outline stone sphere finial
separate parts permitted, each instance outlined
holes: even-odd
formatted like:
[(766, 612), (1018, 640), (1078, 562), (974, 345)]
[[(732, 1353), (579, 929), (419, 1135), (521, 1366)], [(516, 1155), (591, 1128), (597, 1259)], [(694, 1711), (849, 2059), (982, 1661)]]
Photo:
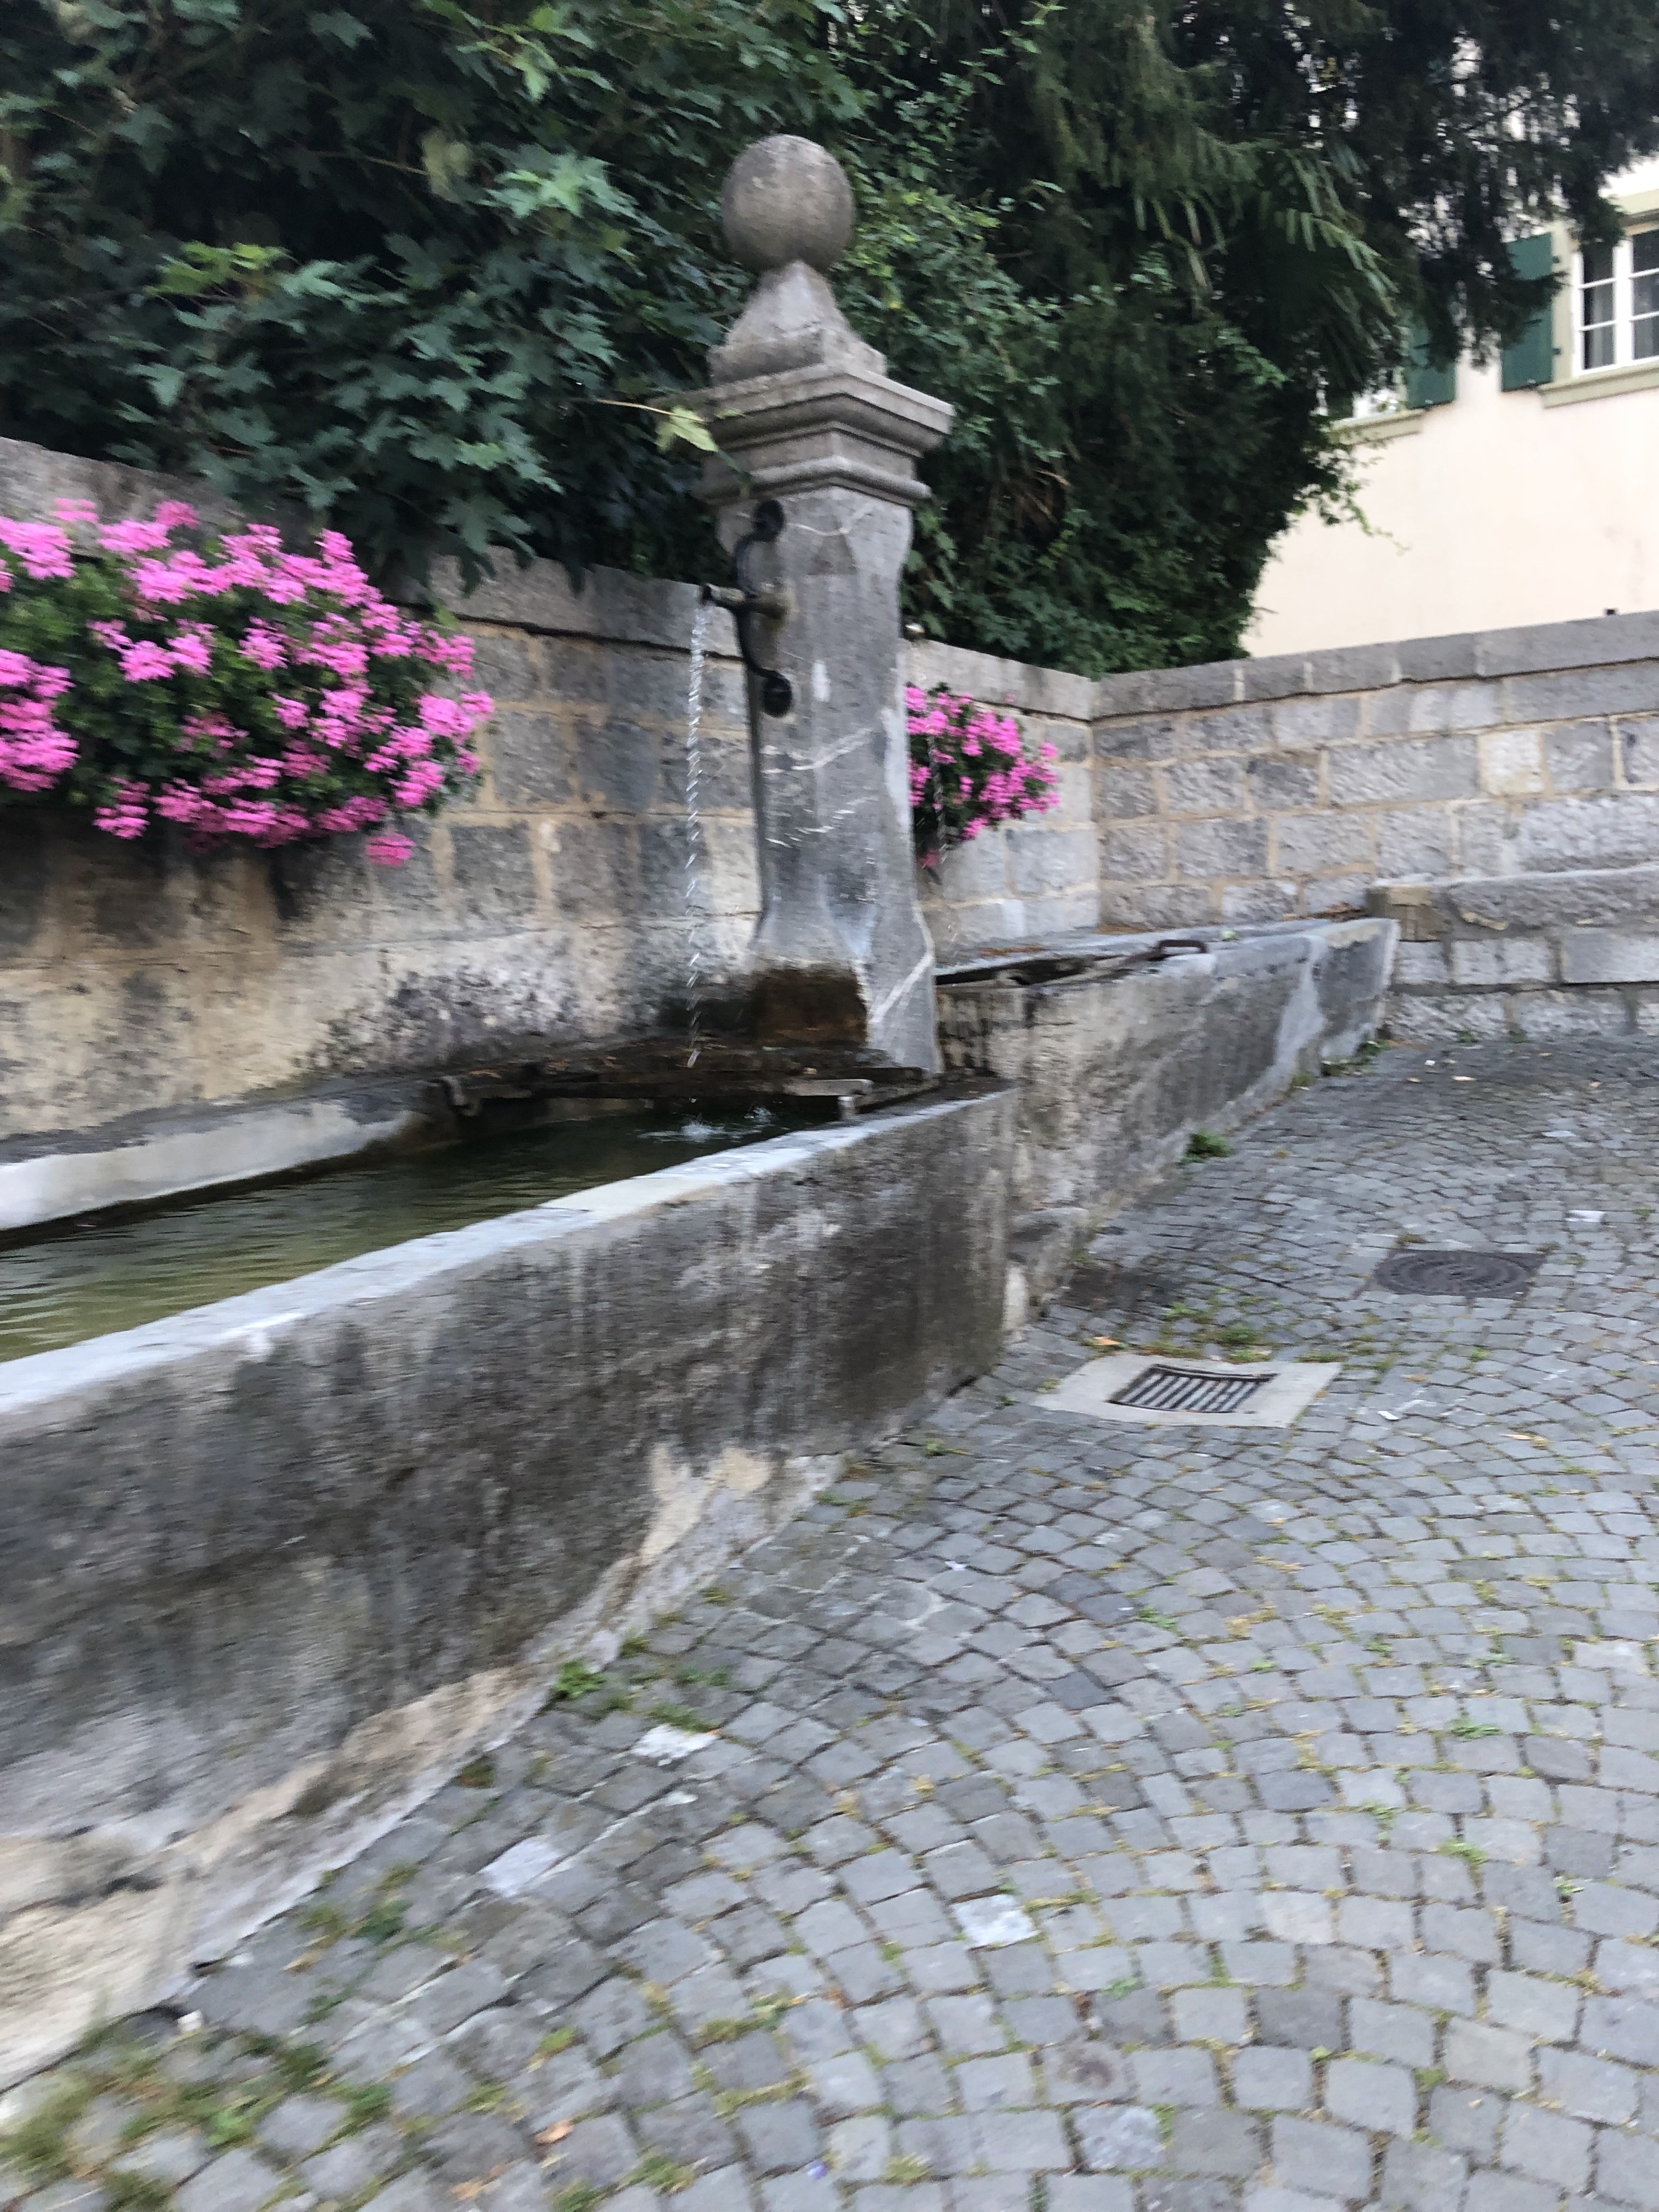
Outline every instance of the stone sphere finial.
[(733, 162), (721, 190), (721, 214), (726, 240), (736, 259), (754, 271), (766, 271), (801, 259), (821, 271), (828, 271), (843, 254), (851, 238), (855, 214), (852, 191), (845, 173), (832, 155), (817, 143), (793, 135), (777, 135), (750, 145)]

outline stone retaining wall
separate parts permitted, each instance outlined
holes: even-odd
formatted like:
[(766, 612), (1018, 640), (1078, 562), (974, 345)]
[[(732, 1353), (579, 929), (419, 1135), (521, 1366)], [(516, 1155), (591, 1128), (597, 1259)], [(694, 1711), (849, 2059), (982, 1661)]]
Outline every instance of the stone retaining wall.
[[(465, 596), (453, 570), (434, 580), (478, 641), (477, 680), (499, 702), (480, 744), (484, 770), (477, 793), (417, 831), (417, 854), (399, 871), (369, 866), (356, 839), (259, 854), (189, 855), (181, 839), (131, 848), (63, 817), (0, 807), (0, 1142), (124, 1128), (146, 1117), (418, 1067), (527, 1035), (562, 1041), (640, 1032), (682, 1018), (687, 959), (684, 748), (693, 586), (595, 569), (578, 593), (557, 564), (503, 562), (497, 580)], [(921, 645), (914, 680), (1012, 698), (1061, 754), (1064, 807), (947, 860), (944, 885), (927, 884), (929, 921), (947, 958), (954, 950), (1094, 926), (1097, 908), (1085, 680)], [(757, 915), (758, 884), (743, 681), (729, 617), (710, 618), (702, 726), (702, 817), (707, 865), (698, 908), (703, 973), (715, 984), (737, 971)], [(48, 514), (56, 498), (89, 499), (112, 518), (141, 512), (193, 487), (0, 440), (0, 513)]]
[(945, 855), (938, 877), (923, 875), (923, 908), (942, 964), (989, 947), (1044, 943), (1100, 927), (1100, 895), (1091, 734), (1097, 684), (1083, 677), (917, 641), (908, 654), (910, 681), (930, 691), (942, 684), (984, 703), (1011, 708), (1023, 723), (1029, 751), (1045, 740), (1056, 748), (1059, 804), (1047, 812), (995, 830)]
[[(133, 850), (51, 816), (0, 809), (0, 1146), (415, 1068), (532, 1035), (562, 1042), (653, 1029), (680, 1017), (687, 953), (683, 738), (693, 587), (595, 570), (579, 594), (556, 565), (538, 562), (463, 596), (453, 574), (440, 587), (480, 641), (479, 678), (497, 697), (479, 793), (430, 826), (405, 870), (368, 868), (355, 840), (268, 855), (188, 856), (180, 843)], [(1659, 857), (1659, 613), (1090, 680), (913, 640), (908, 678), (1010, 708), (1059, 754), (1060, 805), (949, 855), (921, 894), (940, 961), (1091, 932), (1234, 925), (1360, 908), (1376, 884), (1445, 884), (1627, 870)], [(703, 965), (717, 983), (740, 965), (759, 898), (742, 683), (727, 617), (714, 617), (705, 699)], [(40, 514), (64, 495), (129, 514), (183, 486), (0, 441), (0, 508)], [(1517, 949), (1449, 953), (1444, 977), (1425, 954), (1401, 987), (1424, 999), (1498, 988), (1480, 963), (1532, 963), (1526, 981), (1581, 991), (1557, 951)], [(1629, 1027), (1628, 995), (1572, 1017)]]
[(914, 658), (985, 700), (1010, 702), (1057, 744), (1065, 764), (1064, 806), (1042, 822), (999, 832), (945, 863), (951, 951), (1044, 940), (1085, 926), (1126, 932), (1251, 924), (1369, 907), (1400, 921), (1403, 939), (1386, 1018), (1408, 1036), (1659, 1033), (1659, 613), (1115, 677), (1098, 682), (921, 647)]
[[(596, 571), (578, 595), (558, 567), (543, 562), (463, 598), (452, 578), (447, 593), (478, 641), (477, 680), (500, 703), (480, 743), (484, 769), (476, 795), (416, 830), (417, 852), (401, 870), (370, 866), (358, 839), (192, 858), (180, 839), (127, 847), (66, 817), (0, 808), (0, 1139), (118, 1127), (132, 1118), (432, 1064), (521, 1035), (575, 1039), (655, 1027), (683, 1005), (686, 957), (684, 749), (692, 587)], [(742, 681), (728, 617), (712, 620), (704, 710), (705, 965), (715, 976), (735, 963), (752, 929), (758, 902)], [(48, 457), (0, 441), (0, 511), (48, 512), (55, 496), (91, 496), (105, 513), (132, 512), (167, 486), (134, 472)]]
[[(1049, 815), (994, 833), (945, 860), (942, 890), (930, 909), (943, 960), (991, 946), (1041, 943), (1083, 929), (1136, 931), (1248, 924), (1364, 908), (1374, 888), (1501, 880), (1517, 887), (1594, 872), (1615, 876), (1659, 858), (1659, 613), (1113, 677), (1099, 682), (923, 643), (911, 647), (915, 681), (946, 682), (988, 702), (1008, 704), (1060, 754), (1062, 805)], [(1583, 972), (1588, 952), (1496, 951), (1487, 926), (1438, 977), (1414, 969), (1410, 982), (1460, 993), (1523, 980), (1571, 990), (1611, 979)], [(1603, 1028), (1623, 1020), (1610, 1006), (1573, 1018)]]
[(1431, 881), (1632, 866), (1659, 854), (1659, 613), (1111, 678), (1097, 688), (1094, 750), (1103, 927), (1170, 927), (1202, 919), (1236, 922), (1358, 906), (1378, 879)]
[(1375, 913), (1392, 918), (1401, 931), (1388, 1017), (1391, 1029), (1402, 1036), (1431, 1042), (1459, 1037), (1537, 1039), (1590, 1034), (1659, 1036), (1659, 865), (1460, 880), (1441, 884), (1386, 884), (1374, 887), (1368, 900)]

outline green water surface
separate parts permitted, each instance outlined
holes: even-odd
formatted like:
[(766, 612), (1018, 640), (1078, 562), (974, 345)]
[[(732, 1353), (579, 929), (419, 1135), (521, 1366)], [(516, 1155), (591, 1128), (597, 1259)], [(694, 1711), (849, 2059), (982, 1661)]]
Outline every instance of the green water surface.
[(679, 1109), (558, 1123), (402, 1157), (181, 1200), (139, 1212), (88, 1218), (0, 1248), (0, 1363), (59, 1348), (295, 1278), (405, 1241), (493, 1218), (571, 1194), (776, 1135), (808, 1120), (760, 1108), (739, 1114)]

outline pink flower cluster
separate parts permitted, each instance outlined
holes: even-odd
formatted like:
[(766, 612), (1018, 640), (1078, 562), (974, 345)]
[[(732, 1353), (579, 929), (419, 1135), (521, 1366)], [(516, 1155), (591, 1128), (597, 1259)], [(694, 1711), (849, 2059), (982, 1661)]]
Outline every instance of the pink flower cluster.
[[(47, 790), (75, 762), (78, 750), (72, 737), (55, 725), (52, 702), (70, 687), (68, 671), (14, 651), (0, 651), (0, 785), (30, 795)], [(30, 580), (43, 581), (66, 577), (73, 572), (66, 534), (55, 526), (0, 518), (0, 546), (13, 556)], [(14, 571), (0, 555), (0, 592), (11, 589)]]
[(70, 687), (70, 672), (12, 651), (0, 650), (0, 786), (33, 795), (46, 790), (75, 763), (78, 749), (73, 738), (54, 724), (52, 702)]
[[(27, 577), (35, 581), (65, 580), (74, 573), (68, 532), (59, 526), (0, 517), (0, 546), (17, 558)], [(10, 590), (14, 573), (0, 556), (0, 592)], [(82, 510), (65, 502), (59, 509), (66, 520), (78, 520)]]
[(1055, 747), (1045, 742), (1029, 757), (1018, 720), (941, 687), (930, 695), (913, 684), (906, 689), (907, 724), (910, 741), (909, 795), (921, 856), (927, 866), (935, 866), (942, 848), (972, 841), (989, 827), (1052, 809), (1058, 802)]
[[(94, 825), (117, 838), (137, 839), (156, 821), (182, 825), (198, 846), (234, 836), (270, 847), (320, 835), (375, 830), (366, 848), (369, 859), (396, 866), (415, 849), (410, 839), (386, 825), (398, 814), (422, 811), (479, 768), (470, 739), (493, 705), (482, 691), (452, 696), (421, 688), (426, 672), (465, 678), (472, 665), (472, 641), (419, 622), (385, 599), (362, 570), (345, 537), (324, 532), (312, 552), (287, 552), (276, 529), (252, 525), (204, 553), (173, 539), (198, 519), (183, 502), (163, 503), (153, 520), (100, 525), (88, 504), (61, 502), (57, 524), (0, 520), (0, 594), (15, 588), (9, 554), (33, 585), (76, 578), (71, 530), (90, 533), (118, 580), (126, 618), (86, 619), (85, 634), (135, 694), (135, 722), (155, 744), (154, 757), (103, 773), (61, 721), (76, 724), (74, 674), (16, 652), (0, 651), (0, 789), (40, 795), (78, 766), (76, 786), (93, 796)], [(111, 684), (92, 666), (93, 691), (107, 702)]]

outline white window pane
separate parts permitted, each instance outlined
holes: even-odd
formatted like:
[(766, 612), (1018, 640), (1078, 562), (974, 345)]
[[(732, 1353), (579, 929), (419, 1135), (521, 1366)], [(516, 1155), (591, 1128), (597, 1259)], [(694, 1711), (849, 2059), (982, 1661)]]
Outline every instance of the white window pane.
[(1638, 361), (1659, 358), (1659, 312), (1636, 319), (1633, 328), (1633, 357)]
[(1613, 320), (1614, 311), (1615, 285), (1610, 281), (1585, 285), (1583, 289), (1583, 319), (1587, 325)]
[(1583, 258), (1583, 278), (1581, 291), (1582, 368), (1589, 370), (1613, 366), (1617, 353), (1615, 331), (1616, 287), (1613, 279), (1613, 255), (1611, 247), (1587, 248)]
[(1403, 394), (1398, 384), (1389, 381), (1355, 396), (1349, 410), (1349, 419), (1364, 420), (1398, 412), (1403, 404)]
[(1652, 229), (1637, 234), (1632, 240), (1632, 267), (1638, 278), (1645, 272), (1659, 271), (1659, 229)]
[(1615, 362), (1614, 331), (1611, 322), (1586, 329), (1583, 335), (1583, 368), (1590, 369), (1613, 366)]

